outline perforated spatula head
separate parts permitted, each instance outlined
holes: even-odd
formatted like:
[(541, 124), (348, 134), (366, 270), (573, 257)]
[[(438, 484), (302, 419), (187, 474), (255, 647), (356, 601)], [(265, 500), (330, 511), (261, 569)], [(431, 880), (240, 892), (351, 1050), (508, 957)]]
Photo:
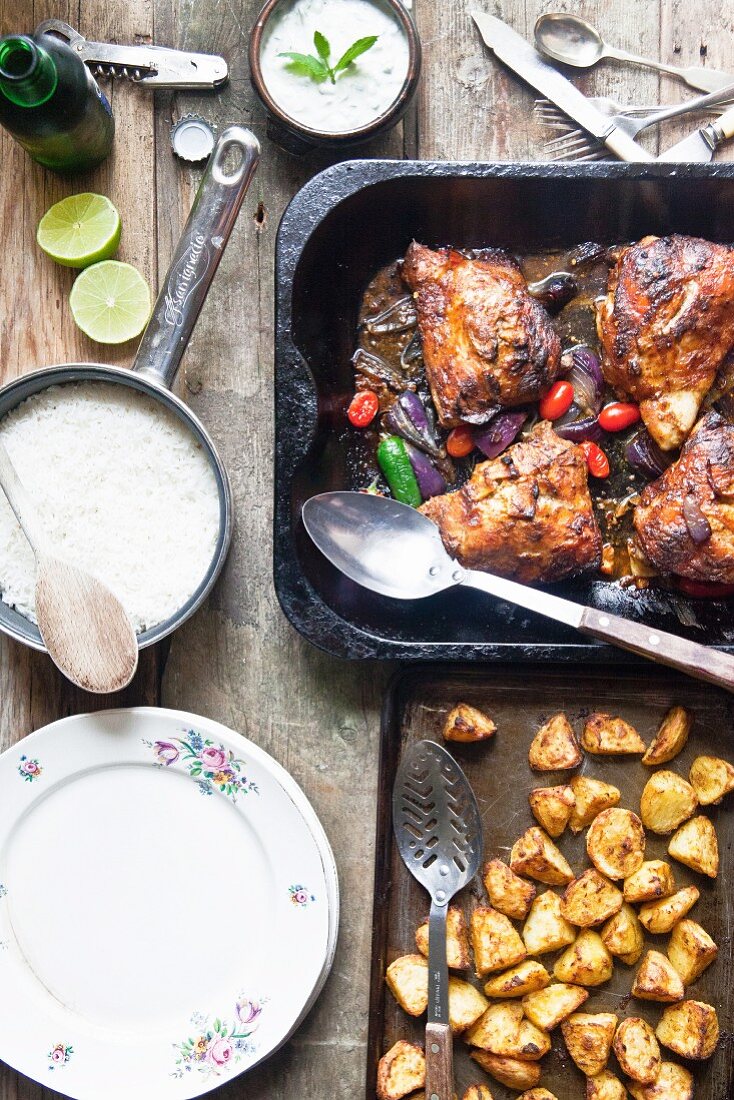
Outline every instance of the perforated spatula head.
[(412, 745), (406, 750), (399, 767), (393, 791), (393, 826), (398, 847), (405, 866), (438, 903), (445, 903), (475, 876), (482, 856), (482, 833), (481, 820), (475, 796), (463, 771), (447, 751), (434, 742), (423, 740)]

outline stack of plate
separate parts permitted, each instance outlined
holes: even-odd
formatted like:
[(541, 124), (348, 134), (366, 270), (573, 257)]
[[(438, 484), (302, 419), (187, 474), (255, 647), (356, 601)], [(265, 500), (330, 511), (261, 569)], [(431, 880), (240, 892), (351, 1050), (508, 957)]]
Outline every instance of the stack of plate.
[(315, 1002), (332, 965), (338, 925), (338, 885), (332, 851), (313, 809), (290, 775), (257, 746), (218, 723), (171, 709), (137, 708), (68, 718), (41, 729), (0, 756), (0, 1019), (0, 1057), (28, 1077), (79, 1100), (146, 1097), (184, 1099), (206, 1093), (270, 1055), (293, 1033)]

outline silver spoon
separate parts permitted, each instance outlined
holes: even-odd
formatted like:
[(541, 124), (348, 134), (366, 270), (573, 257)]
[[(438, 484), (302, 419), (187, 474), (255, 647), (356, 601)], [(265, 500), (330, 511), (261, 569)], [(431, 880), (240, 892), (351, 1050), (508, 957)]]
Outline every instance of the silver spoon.
[(318, 548), (338, 569), (362, 586), (389, 597), (406, 600), (424, 598), (457, 586), (474, 588), (577, 629), (585, 635), (597, 638), (734, 692), (734, 656), (649, 627), (483, 571), (466, 570), (446, 553), (437, 527), (417, 510), (386, 497), (356, 492), (330, 492), (313, 497), (305, 503), (301, 512), (306, 530)]
[(446, 946), (446, 927), (448, 906), (454, 895), (472, 880), (478, 869), (482, 853), (482, 834), (481, 819), (475, 796), (461, 768), (444, 748), (430, 741), (415, 742), (406, 750), (399, 767), (393, 791), (393, 827), (400, 854), (407, 868), (430, 895), (428, 975), (428, 1012), (426, 1030), (426, 1100), (452, 1100), (454, 1095), (452, 1038), (449, 1017), (448, 976)]
[(535, 25), (534, 33), (536, 49), (552, 59), (571, 66), (582, 68), (592, 67), (604, 57), (648, 67), (675, 76), (694, 88), (708, 92), (716, 91), (734, 82), (734, 76), (718, 71), (701, 67), (681, 68), (663, 63), (613, 47), (605, 42), (596, 28), (579, 16), (562, 13), (549, 13), (539, 17)]

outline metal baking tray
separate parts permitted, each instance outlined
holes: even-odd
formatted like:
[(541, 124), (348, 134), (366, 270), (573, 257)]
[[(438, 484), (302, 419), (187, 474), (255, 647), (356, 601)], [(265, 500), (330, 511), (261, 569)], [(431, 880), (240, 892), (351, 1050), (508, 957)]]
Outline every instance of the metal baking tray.
[[(433, 246), (448, 244), (463, 247), (495, 245), (526, 254), (595, 240), (605, 244), (674, 231), (734, 242), (734, 165), (528, 164), (471, 164), (387, 161), (350, 161), (334, 166), (312, 179), (295, 197), (283, 217), (277, 238), (276, 267), (275, 395), (276, 413), (274, 566), (276, 589), (284, 612), (305, 638), (334, 655), (355, 658), (549, 660), (628, 662), (635, 659), (610, 647), (583, 640), (568, 628), (459, 589), (419, 602), (395, 601), (370, 593), (340, 575), (310, 543), (300, 520), (301, 505), (311, 494), (357, 486), (344, 410), (353, 392), (352, 363), (360, 298), (378, 269), (404, 252), (412, 238)], [(651, 589), (644, 592), (621, 588), (619, 583), (586, 578), (554, 586), (557, 593), (712, 645), (733, 648), (734, 624), (731, 601), (695, 601)]]
[[(561, 783), (569, 773), (532, 773), (527, 760), (527, 749), (541, 721), (563, 709), (579, 733), (583, 716), (594, 709), (618, 714), (633, 723), (648, 744), (666, 710), (675, 703), (689, 707), (695, 719), (686, 749), (666, 767), (687, 777), (694, 756), (711, 753), (734, 761), (734, 698), (726, 693), (665, 672), (643, 674), (620, 668), (612, 680), (599, 669), (575, 670), (571, 676), (562, 666), (524, 667), (516, 671), (459, 666), (454, 669), (429, 665), (399, 673), (388, 691), (383, 716), (378, 798), (370, 1017), (366, 1098), (374, 1100), (377, 1059), (401, 1037), (422, 1044), (426, 1018), (411, 1019), (397, 1004), (383, 981), (386, 967), (395, 957), (415, 952), (414, 929), (428, 914), (428, 896), (404, 867), (393, 839), (390, 810), (392, 785), (402, 750), (416, 740), (427, 738), (444, 744), (441, 733), (447, 711), (462, 700), (491, 714), (498, 728), (493, 740), (479, 745), (447, 745), (466, 773), (477, 796), (484, 825), (484, 859), (508, 858), (510, 846), (534, 821), (527, 801), (531, 788)], [(702, 894), (689, 915), (710, 932), (720, 948), (718, 958), (690, 988), (688, 995), (716, 1006), (722, 1037), (712, 1060), (690, 1067), (696, 1079), (696, 1100), (725, 1100), (734, 1095), (734, 960), (730, 946), (734, 899), (729, 885), (734, 866), (734, 794), (720, 805), (703, 809), (717, 829), (721, 860), (720, 874), (715, 882), (693, 872), (666, 856), (667, 838), (647, 834), (646, 859), (668, 859), (680, 886), (695, 884)], [(591, 994), (581, 1011), (613, 1011), (621, 1018), (639, 1014), (655, 1026), (664, 1007), (629, 997), (635, 970), (616, 961), (613, 980)], [(652, 771), (635, 759), (586, 756), (581, 772), (619, 786), (622, 806), (638, 811), (641, 792)], [(542, 1084), (562, 1100), (582, 1100), (585, 1080), (566, 1053), (560, 1029), (553, 1030), (553, 1051), (544, 1059)], [(517, 1095), (492, 1080), (469, 1058), (466, 1043), (455, 1041), (455, 1071), (458, 1096), (472, 1083), (486, 1081), (495, 1100), (510, 1100)], [(589, 865), (585, 849), (585, 832), (575, 837), (567, 831), (557, 843), (577, 872)], [(475, 904), (486, 904), (483, 887), (475, 882), (456, 898), (468, 915)], [(665, 951), (668, 936), (646, 936), (646, 947)], [(558, 956), (549, 954), (540, 959), (549, 968)], [(666, 1060), (681, 1060), (661, 1048)], [(609, 1068), (618, 1073), (613, 1056)]]

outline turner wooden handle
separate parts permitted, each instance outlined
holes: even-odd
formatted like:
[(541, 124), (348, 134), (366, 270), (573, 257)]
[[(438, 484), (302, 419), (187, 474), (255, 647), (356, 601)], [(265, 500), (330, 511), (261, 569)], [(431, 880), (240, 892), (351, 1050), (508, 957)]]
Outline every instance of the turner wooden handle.
[(443, 1023), (427, 1023), (425, 1041), (426, 1065), (426, 1083), (425, 1094), (426, 1100), (453, 1100), (453, 1043), (450, 1025)]
[(585, 608), (578, 629), (583, 633), (647, 657), (658, 663), (670, 666), (698, 679), (714, 684), (734, 693), (734, 658), (730, 655), (668, 633), (592, 608)]

